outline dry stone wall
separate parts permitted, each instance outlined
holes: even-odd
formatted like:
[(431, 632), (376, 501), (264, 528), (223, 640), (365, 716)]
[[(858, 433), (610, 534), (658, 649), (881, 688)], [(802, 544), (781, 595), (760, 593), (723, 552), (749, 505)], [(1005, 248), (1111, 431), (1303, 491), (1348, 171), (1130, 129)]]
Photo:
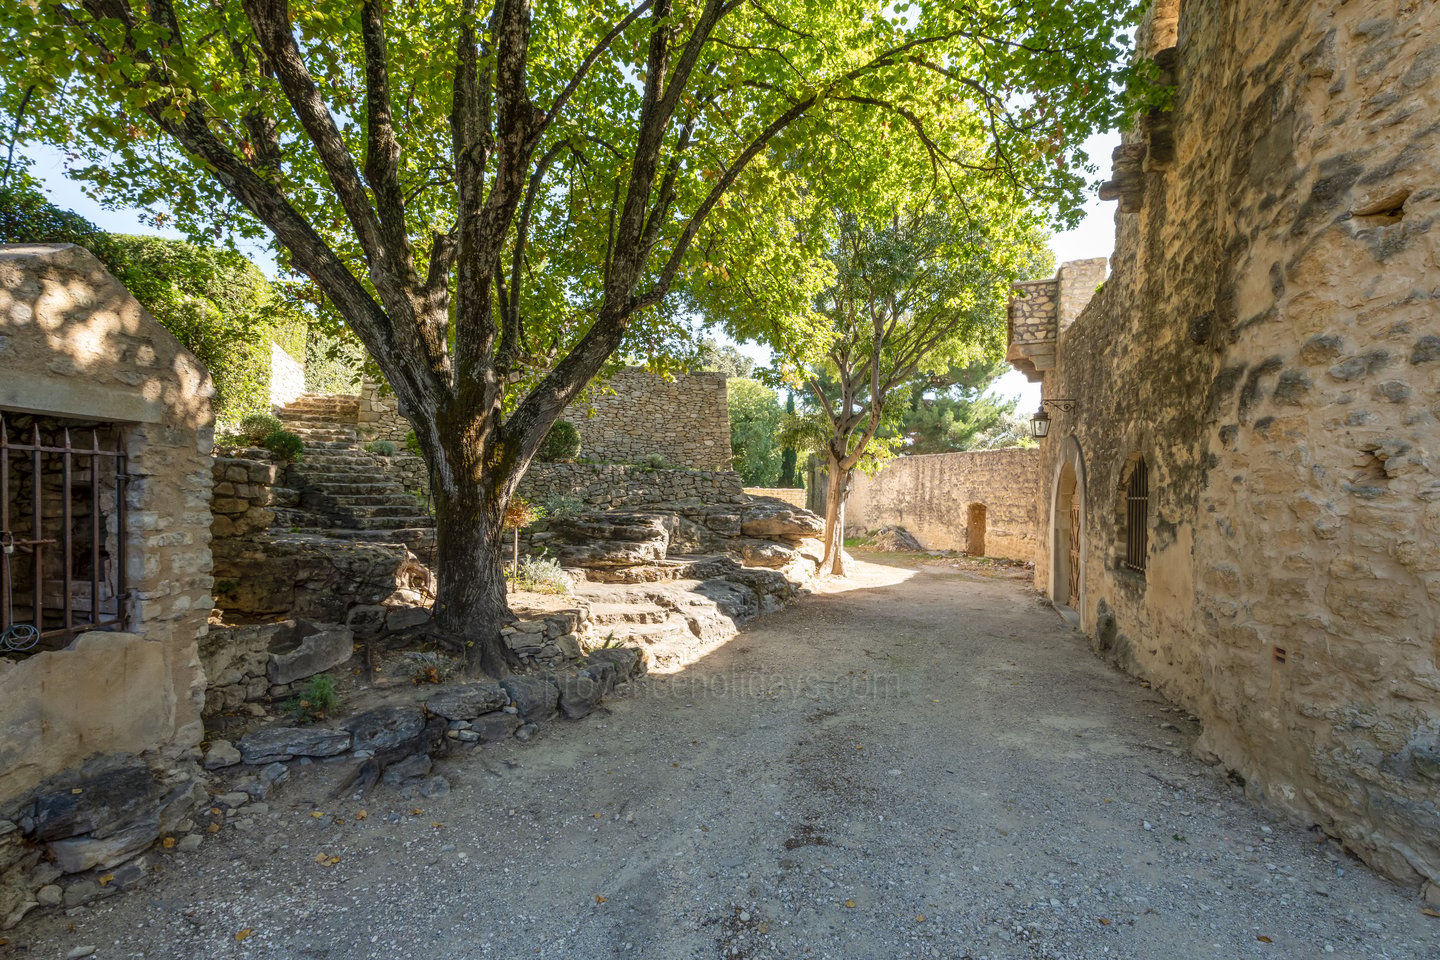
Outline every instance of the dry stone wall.
[[(1439, 6), (1429, 3), (1359, 0), (1348, 3), (1188, 0), (1180, 9), (1176, 48), (1155, 47), (1179, 84), (1173, 113), (1146, 119), (1125, 137), (1110, 194), (1121, 198), (1112, 274), (1081, 317), (1060, 336), (1058, 366), (1045, 377), (1046, 394), (1079, 399), (1074, 413), (1058, 413), (1042, 455), (1037, 585), (1076, 608), (1096, 647), (1185, 705), (1205, 722), (1201, 747), (1241, 774), (1252, 794), (1319, 825), (1393, 877), (1440, 877), (1440, 360), (1440, 187)], [(1148, 551), (1143, 573), (1125, 568), (1125, 471), (1141, 455), (1149, 466)], [(1069, 552), (1069, 471), (1077, 475), (1081, 506), (1079, 595), (1062, 575)]]
[(846, 505), (846, 529), (869, 533), (888, 526), (901, 526), (911, 533), (925, 549), (965, 551), (984, 544), (979, 552), (989, 556), (1029, 559), (1035, 550), (1037, 521), (1036, 484), (1040, 453), (1037, 449), (1009, 448), (990, 451), (976, 451), (901, 457), (887, 462), (874, 477), (856, 473)]
[(598, 385), (588, 400), (571, 405), (566, 415), (580, 430), (583, 458), (610, 463), (638, 463), (649, 457), (659, 457), (671, 465), (699, 470), (721, 470), (731, 466), (730, 429), (725, 375), (720, 373), (697, 373), (667, 378), (635, 368), (626, 368)]
[(578, 500), (586, 507), (613, 508), (691, 500), (718, 505), (744, 502), (747, 498), (739, 474), (731, 471), (678, 470), (654, 469), (621, 464), (533, 463), (522, 480), (519, 489), (520, 495), (533, 502), (543, 503), (558, 496)]

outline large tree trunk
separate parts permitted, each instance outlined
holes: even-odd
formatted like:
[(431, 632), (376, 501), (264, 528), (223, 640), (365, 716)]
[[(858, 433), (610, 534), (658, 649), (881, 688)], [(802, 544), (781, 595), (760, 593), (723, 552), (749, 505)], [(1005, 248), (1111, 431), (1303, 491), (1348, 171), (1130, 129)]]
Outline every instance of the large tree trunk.
[(510, 617), (503, 565), (504, 517), (509, 498), (496, 489), (493, 477), (480, 482), (458, 483), (453, 494), (441, 486), (434, 487), (437, 542), (437, 594), (432, 616), (432, 629), (440, 643), (463, 650), (469, 673), (482, 672), (496, 678), (506, 675), (520, 663), (501, 636), (500, 630)]
[(840, 577), (846, 576), (844, 546), (844, 505), (849, 491), (854, 469), (841, 466), (841, 460), (831, 451), (827, 451), (827, 494), (825, 504), (825, 551), (820, 568), (822, 573)]

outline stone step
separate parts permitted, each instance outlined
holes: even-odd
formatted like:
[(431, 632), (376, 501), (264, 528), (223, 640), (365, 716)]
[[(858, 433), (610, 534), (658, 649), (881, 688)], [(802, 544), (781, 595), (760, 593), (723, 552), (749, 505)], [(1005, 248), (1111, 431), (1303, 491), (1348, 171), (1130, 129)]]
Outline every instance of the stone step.
[(353, 495), (366, 495), (399, 494), (404, 493), (404, 487), (395, 481), (329, 481), (312, 483), (311, 488), (317, 492), (332, 498)]
[(305, 465), (324, 464), (327, 468), (333, 465), (362, 467), (377, 472), (383, 472), (384, 468), (368, 454), (352, 449), (322, 448), (307, 452)]
[(418, 503), (411, 497), (397, 497), (394, 502), (364, 505), (338, 502), (344, 513), (355, 518), (368, 518), (377, 519), (394, 517), (413, 518), (420, 515)]
[(353, 529), (362, 530), (399, 530), (420, 529), (433, 526), (434, 521), (428, 516), (412, 515), (405, 516), (357, 517), (346, 521)]
[(596, 629), (599, 637), (618, 644), (653, 645), (677, 640), (694, 641), (694, 635), (684, 618), (677, 616), (670, 616), (664, 621), (652, 623), (632, 624), (622, 624)]
[(407, 492), (397, 493), (350, 494), (331, 495), (330, 499), (342, 507), (347, 508), (370, 506), (380, 506), (405, 503), (413, 510), (417, 507), (418, 500)]
[(620, 603), (591, 602), (588, 618), (591, 623), (597, 626), (651, 624), (665, 623), (671, 616), (670, 611), (658, 606), (641, 601)]
[(298, 470), (293, 474), (313, 485), (329, 483), (353, 483), (378, 482), (386, 478), (382, 471), (374, 470), (344, 468), (339, 466), (320, 470)]

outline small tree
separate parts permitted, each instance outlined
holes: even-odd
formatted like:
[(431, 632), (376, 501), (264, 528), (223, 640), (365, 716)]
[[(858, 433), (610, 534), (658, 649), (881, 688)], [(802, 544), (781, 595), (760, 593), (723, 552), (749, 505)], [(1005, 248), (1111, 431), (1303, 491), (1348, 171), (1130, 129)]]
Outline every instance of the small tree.
[(747, 486), (775, 487), (779, 480), (780, 450), (775, 436), (782, 411), (775, 390), (753, 379), (732, 378), (727, 381), (727, 393), (731, 433), (733, 465)]

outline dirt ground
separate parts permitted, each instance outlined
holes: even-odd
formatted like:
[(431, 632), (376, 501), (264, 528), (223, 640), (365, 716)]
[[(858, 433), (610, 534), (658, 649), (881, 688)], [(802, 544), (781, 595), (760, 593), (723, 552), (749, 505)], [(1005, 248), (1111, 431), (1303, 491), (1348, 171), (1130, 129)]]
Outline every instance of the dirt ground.
[(1316, 834), (1249, 804), (1223, 773), (1189, 756), (1197, 726), (1150, 690), (1106, 666), (1021, 582), (918, 560), (870, 556), (852, 579), (761, 620), (684, 672), (632, 683), (609, 699), (606, 715), (544, 726), (538, 738), (455, 753), (440, 765), (454, 790), (430, 800), (382, 786), (361, 804), (324, 799), (345, 770), (338, 764), (300, 765), (263, 812), (242, 810), (192, 854), (156, 851), (156, 883), (88, 906), (39, 918), (14, 931), (0, 956), (134, 958), (680, 958), (747, 957), (874, 958), (1440, 958), (1440, 920), (1425, 916), (1416, 892), (1387, 883)]

